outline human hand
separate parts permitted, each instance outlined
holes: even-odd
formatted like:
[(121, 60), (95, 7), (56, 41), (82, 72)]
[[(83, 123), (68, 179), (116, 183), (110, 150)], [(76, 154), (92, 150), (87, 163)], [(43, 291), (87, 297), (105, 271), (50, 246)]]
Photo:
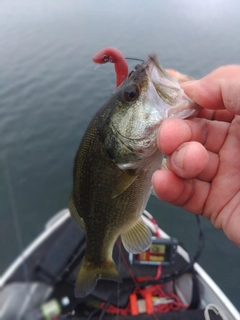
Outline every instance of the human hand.
[(158, 146), (163, 153), (168, 155), (167, 160), (168, 170), (159, 170), (154, 173), (152, 180), (156, 195), (162, 200), (181, 207), (190, 212), (201, 215), (211, 220), (215, 227), (223, 229), (228, 238), (240, 246), (240, 118), (240, 66), (225, 66), (217, 69), (199, 81), (192, 81), (182, 84), (183, 89), (190, 98), (203, 107), (197, 118), (185, 120), (175, 119), (168, 119), (163, 122), (160, 128), (158, 138)]

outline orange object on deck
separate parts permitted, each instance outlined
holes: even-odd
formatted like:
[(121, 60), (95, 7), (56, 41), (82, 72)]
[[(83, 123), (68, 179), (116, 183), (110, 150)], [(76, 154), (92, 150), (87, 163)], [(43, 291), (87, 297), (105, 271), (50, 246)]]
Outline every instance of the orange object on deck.
[(153, 314), (154, 312), (152, 297), (152, 294), (150, 292), (146, 292), (144, 297), (145, 299), (146, 309), (146, 313), (149, 314)]
[(139, 313), (138, 306), (137, 297), (135, 293), (132, 293), (129, 298), (130, 302), (130, 307), (131, 315), (138, 315)]

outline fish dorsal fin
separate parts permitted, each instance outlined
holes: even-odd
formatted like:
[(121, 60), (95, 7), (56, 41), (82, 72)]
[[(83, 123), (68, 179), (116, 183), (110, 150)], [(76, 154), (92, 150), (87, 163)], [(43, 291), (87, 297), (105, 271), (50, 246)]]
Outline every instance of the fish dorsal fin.
[(152, 242), (152, 236), (151, 232), (147, 226), (145, 224), (141, 216), (140, 218), (134, 226), (129, 230), (125, 233), (121, 235), (122, 241), (125, 248), (129, 253), (137, 254), (145, 251), (149, 248)]
[(133, 182), (135, 181), (138, 176), (136, 172), (136, 170), (130, 169), (125, 171), (118, 177), (112, 193), (112, 200), (121, 194), (130, 187)]

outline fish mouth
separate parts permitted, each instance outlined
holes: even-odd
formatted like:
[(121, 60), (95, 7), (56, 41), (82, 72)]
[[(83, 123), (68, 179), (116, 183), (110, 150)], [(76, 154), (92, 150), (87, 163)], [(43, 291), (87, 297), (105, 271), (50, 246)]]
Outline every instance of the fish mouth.
[(164, 68), (162, 68), (160, 64), (156, 54), (151, 54), (144, 64), (144, 65), (149, 82), (149, 91), (151, 96), (156, 98), (150, 100), (154, 100), (155, 107), (157, 108), (161, 115), (163, 119), (174, 117), (179, 118), (185, 118), (196, 114), (202, 108), (187, 96), (176, 79), (171, 76)]
[[(110, 125), (112, 132), (119, 144), (124, 145), (124, 149), (136, 153), (141, 158), (149, 156), (157, 150), (157, 135), (161, 122), (165, 119), (173, 117), (178, 118), (186, 118), (193, 115), (201, 108), (193, 101), (187, 97), (177, 80), (171, 77), (160, 65), (156, 55), (151, 55), (144, 63), (131, 73), (129, 82), (132, 84), (137, 84), (141, 89), (138, 97), (131, 106), (126, 109), (122, 108), (116, 109), (121, 112), (112, 113)], [(116, 90), (125, 90), (124, 84)]]
[(147, 74), (153, 82), (155, 82), (159, 84), (159, 85), (163, 85), (171, 87), (173, 86), (175, 87), (178, 82), (178, 81), (169, 74), (165, 69), (161, 67), (160, 63), (156, 54), (151, 54), (147, 60), (143, 63)]

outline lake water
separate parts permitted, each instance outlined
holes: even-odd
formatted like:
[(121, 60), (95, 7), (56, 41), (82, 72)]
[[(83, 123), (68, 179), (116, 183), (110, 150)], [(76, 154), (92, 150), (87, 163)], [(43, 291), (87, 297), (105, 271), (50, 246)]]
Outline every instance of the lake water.
[[(219, 66), (229, 64), (240, 63), (240, 0), (211, 0), (193, 1), (187, 0), (149, 1), (125, 0), (119, 1), (41, 0), (37, 1), (23, 0), (13, 1), (1, 0), (0, 7), (0, 198), (0, 253), (0, 274), (4, 270), (31, 240), (42, 230), (45, 223), (54, 213), (66, 206), (71, 188), (73, 160), (80, 141), (91, 118), (96, 111), (106, 100), (115, 87), (115, 75), (111, 64), (96, 68), (91, 59), (93, 54), (106, 46), (113, 46), (118, 48), (127, 56), (145, 59), (149, 53), (157, 53), (163, 66), (176, 69), (193, 77), (200, 78)], [(213, 228), (210, 222), (205, 220), (206, 244), (200, 263), (240, 310), (240, 249), (228, 240), (222, 232)], [(194, 217), (188, 213), (175, 207), (170, 206), (152, 197), (147, 207), (165, 231), (184, 242), (192, 254), (196, 248), (198, 232)], [(130, 68), (135, 65), (131, 61)]]

